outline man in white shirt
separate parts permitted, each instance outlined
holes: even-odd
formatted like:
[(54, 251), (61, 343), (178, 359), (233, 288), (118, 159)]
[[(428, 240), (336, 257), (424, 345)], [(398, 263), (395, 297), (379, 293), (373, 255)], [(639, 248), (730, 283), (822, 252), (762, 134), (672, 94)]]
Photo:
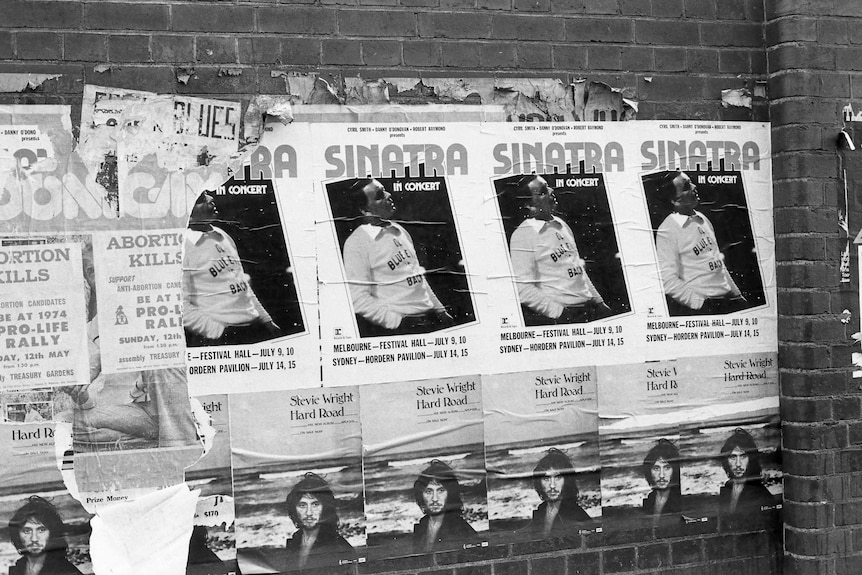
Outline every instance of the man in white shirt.
[(685, 172), (671, 172), (665, 188), (674, 210), (660, 225), (656, 234), (656, 249), (661, 276), (671, 315), (707, 315), (731, 313), (747, 308), (747, 301), (728, 272), (711, 223), (705, 215), (695, 209), (700, 200), (696, 187)]
[(580, 256), (572, 231), (564, 221), (553, 213), (557, 206), (554, 191), (540, 175), (528, 175), (520, 179), (516, 185), (516, 196), (527, 204), (529, 215), (512, 234), (510, 241), (510, 255), (519, 297), (526, 325), (538, 325), (584, 323), (610, 316), (612, 312), (594, 286), (587, 273), (584, 260)]
[(352, 232), (344, 244), (343, 257), (346, 276), (361, 337), (433, 332), (451, 325), (454, 321), (427, 282), (426, 271), (419, 263), (413, 241), (407, 230), (390, 219), (395, 215), (396, 207), (391, 195), (377, 179), (360, 179), (349, 189), (348, 198), (353, 212), (361, 217), (362, 224)]
[(225, 231), (213, 225), (218, 213), (211, 192), (206, 191), (200, 195), (192, 209), (185, 239), (183, 266), (183, 320), (188, 346), (250, 344), (281, 336), (281, 330), (255, 296), (241, 262), (235, 243)]

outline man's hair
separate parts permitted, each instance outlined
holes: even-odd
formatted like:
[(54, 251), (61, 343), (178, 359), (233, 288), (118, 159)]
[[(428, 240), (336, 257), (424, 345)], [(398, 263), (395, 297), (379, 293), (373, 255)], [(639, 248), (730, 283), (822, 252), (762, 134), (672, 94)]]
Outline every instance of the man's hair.
[(720, 451), (720, 462), (728, 477), (732, 477), (730, 467), (728, 463), (728, 459), (734, 449), (739, 448), (749, 457), (748, 466), (746, 470), (745, 476), (751, 478), (759, 478), (761, 474), (760, 454), (756, 444), (752, 436), (745, 430), (741, 428), (736, 428), (731, 435), (725, 442)]
[(430, 482), (437, 482), (446, 490), (447, 496), (444, 511), (456, 511), (459, 513), (463, 511), (463, 504), (461, 496), (461, 488), (456, 475), (450, 466), (442, 461), (436, 459), (431, 461), (430, 465), (422, 471), (414, 483), (413, 488), (414, 499), (419, 507), (425, 512), (427, 511), (423, 497), (423, 492)]
[(347, 194), (347, 204), (351, 216), (361, 215), (368, 205), (368, 197), (363, 189), (372, 182), (374, 178), (359, 178), (349, 188)]
[(532, 205), (532, 192), (529, 187), (530, 183), (540, 177), (534, 173), (521, 176), (516, 180), (510, 182), (507, 186), (509, 192), (519, 210), (529, 213), (529, 209)]
[(204, 196), (209, 195), (212, 197), (216, 195), (216, 194), (215, 190), (203, 190), (195, 200), (194, 204), (196, 204), (200, 203), (204, 200)]
[(562, 494), (563, 501), (572, 500), (577, 500), (579, 492), (574, 476), (575, 471), (573, 465), (567, 455), (557, 448), (550, 448), (546, 454), (539, 461), (534, 469), (532, 478), (533, 486), (539, 496), (544, 500), (546, 495), (542, 486), (541, 481), (547, 472), (552, 469), (557, 470), (564, 480)]
[(27, 545), (21, 541), (20, 530), (28, 520), (34, 520), (45, 526), (49, 532), (49, 537), (45, 551), (66, 550), (67, 546), (64, 536), (65, 532), (65, 525), (57, 510), (49, 501), (34, 495), (29, 498), (27, 503), (17, 510), (9, 522), (8, 529), (11, 542), (22, 555)]
[(338, 519), (335, 496), (327, 482), (315, 473), (309, 472), (291, 489), (286, 498), (287, 513), (295, 526), (301, 527), (300, 518), (296, 508), (303, 496), (308, 495), (312, 496), (320, 502), (322, 507), (320, 523), (333, 527), (337, 527)]
[(676, 200), (676, 188), (674, 184), (675, 179), (683, 173), (679, 170), (670, 170), (660, 177), (659, 182), (659, 187), (658, 187), (660, 196), (666, 201), (671, 204)]
[(657, 442), (650, 450), (644, 458), (642, 471), (645, 478), (650, 486), (654, 486), (654, 481), (652, 477), (651, 470), (653, 466), (658, 460), (663, 459), (671, 465), (673, 472), (673, 476), (670, 482), (670, 489), (679, 489), (680, 483), (680, 455), (676, 446), (669, 440), (665, 438), (661, 438)]

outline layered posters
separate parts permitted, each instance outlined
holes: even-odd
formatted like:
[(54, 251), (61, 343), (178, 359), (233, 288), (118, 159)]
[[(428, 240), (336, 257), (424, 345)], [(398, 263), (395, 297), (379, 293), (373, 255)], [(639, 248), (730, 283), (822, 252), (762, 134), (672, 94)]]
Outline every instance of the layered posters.
[(78, 539), (68, 536), (66, 559), (86, 571), (86, 513), (72, 506), (76, 496), (95, 514), (108, 514), (108, 503), (140, 504), (152, 492), (185, 482), (195, 495), (181, 532), (189, 535), (188, 561), (201, 569), (267, 573), (319, 567), (332, 572), (355, 569), (355, 563), (513, 542), (577, 548), (596, 534), (648, 528), (669, 536), (775, 520), (782, 494), (777, 379), (776, 289), (768, 124), (689, 122), (587, 123), (410, 122), (394, 123), (265, 123), (260, 141), (237, 163), (241, 104), (91, 88), (92, 112), (79, 150), (71, 139), (68, 107), (0, 106), (0, 405), (6, 437), (45, 445), (21, 450), (22, 463), (62, 435), (64, 449), (43, 455), (77, 481), (72, 496), (38, 474), (44, 463), (21, 464), (7, 511), (11, 516), (31, 493), (49, 501)]

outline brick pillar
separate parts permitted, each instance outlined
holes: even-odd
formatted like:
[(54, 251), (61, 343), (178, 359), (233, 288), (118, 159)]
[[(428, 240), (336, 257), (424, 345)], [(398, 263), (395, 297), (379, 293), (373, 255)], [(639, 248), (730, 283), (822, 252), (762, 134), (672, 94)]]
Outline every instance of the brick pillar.
[(840, 243), (836, 206), (841, 188), (836, 138), (842, 127), (842, 108), (851, 98), (854, 79), (858, 97), (862, 71), (862, 48), (851, 45), (862, 40), (862, 4), (853, 0), (765, 0), (770, 107), (772, 125), (779, 324), (779, 352), (785, 476), (785, 571), (791, 574), (848, 574), (862, 572), (862, 451), (860, 437), (850, 431), (860, 425), (860, 381), (851, 379), (850, 356), (854, 348), (849, 336), (860, 327), (856, 316), (848, 328), (839, 322), (839, 314), (856, 295), (841, 289), (838, 266)]

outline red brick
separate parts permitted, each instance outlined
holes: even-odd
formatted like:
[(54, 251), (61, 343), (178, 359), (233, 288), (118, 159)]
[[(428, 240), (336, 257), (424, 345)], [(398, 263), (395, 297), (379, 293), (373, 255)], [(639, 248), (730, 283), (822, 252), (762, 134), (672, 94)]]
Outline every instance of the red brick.
[(172, 6), (171, 17), (171, 30), (176, 31), (228, 32), (248, 32), (253, 31), (255, 26), (253, 8), (249, 6), (223, 5), (208, 4), (177, 4)]
[(685, 15), (687, 18), (712, 19), (716, 18), (716, 4), (714, 0), (685, 0)]
[(657, 18), (682, 18), (684, 11), (684, 4), (683, 0), (653, 0), (652, 3), (653, 16)]
[(526, 15), (497, 15), (492, 18), (492, 32), (490, 37), (500, 40), (540, 40), (544, 41), (561, 40), (566, 36), (562, 19), (558, 18), (550, 19)]
[(322, 49), (320, 40), (301, 38), (283, 38), (281, 41), (281, 52), (284, 65), (315, 65), (322, 63)]
[(773, 175), (777, 178), (794, 178), (798, 177), (821, 178), (829, 178), (837, 176), (837, 158), (831, 154), (810, 152), (805, 154), (794, 154), (791, 159), (787, 154), (781, 154), (773, 158)]
[(258, 9), (258, 32), (270, 32), (282, 34), (306, 34), (335, 36), (336, 28), (336, 15), (335, 10), (322, 8), (277, 6), (279, 7), (262, 7)]
[(452, 10), (471, 9), (476, 8), (476, 0), (440, 0), (439, 4), (441, 9), (448, 10)]
[(431, 41), (412, 41), (403, 43), (403, 53), (404, 63), (406, 66), (429, 67), (436, 67), (441, 65), (441, 48), (439, 42)]
[(577, 18), (565, 20), (565, 37), (567, 41), (584, 42), (627, 43), (632, 42), (632, 26), (631, 21), (613, 19)]
[(852, 534), (850, 530), (819, 531), (809, 530), (801, 530), (788, 527), (785, 531), (785, 543), (787, 551), (793, 553), (803, 553), (807, 555), (821, 555), (844, 554), (851, 550), (852, 544)]
[(340, 34), (348, 36), (403, 37), (416, 37), (416, 18), (413, 12), (389, 11), (364, 11), (342, 10), (338, 14), (338, 25)]
[[(837, 501), (844, 500), (842, 477), (838, 476), (805, 478), (790, 475), (784, 477), (784, 493), (785, 499), (798, 502), (806, 502), (813, 503), (823, 501)], [(860, 450), (846, 450), (841, 453), (841, 456), (854, 451), (858, 454)]]
[(64, 36), (64, 50), (63, 59), (67, 61), (93, 61), (100, 62), (107, 59), (107, 51), (106, 40), (104, 36), (100, 34), (80, 33), (66, 33)]
[(18, 32), (16, 36), (17, 58), (23, 60), (59, 60), (61, 57), (61, 43), (62, 37), (59, 33), (47, 32)]
[(681, 565), (699, 562), (701, 559), (701, 548), (700, 539), (690, 539), (688, 540), (678, 541), (671, 544), (671, 554), (673, 565)]
[(552, 557), (536, 558), (531, 561), (533, 571), (545, 575), (566, 575), (566, 568), (565, 557), (561, 556), (556, 557)]
[(155, 35), (152, 39), (151, 49), (153, 61), (158, 62), (170, 62), (177, 63), (190, 62), (194, 61), (194, 38), (186, 35), (175, 36), (159, 35)]
[(80, 28), (82, 20), (82, 4), (78, 2), (40, 2), (29, 0), (0, 0), (0, 14), (2, 14), (2, 26), (10, 29), (29, 28)]
[(456, 13), (444, 13), (438, 14), (424, 13), (419, 15), (418, 26), (419, 36), (430, 38), (470, 38), (483, 39), (491, 37), (490, 31), (491, 27), (491, 17), (484, 14)]
[(11, 59), (14, 57), (13, 36), (12, 32), (0, 32), (0, 59)]
[(834, 517), (834, 509), (832, 504), (820, 502), (812, 503), (804, 503), (789, 501), (785, 501), (783, 507), (783, 518), (786, 524), (797, 528), (806, 529), (810, 529), (831, 527)]
[(761, 49), (763, 45), (763, 27), (758, 23), (704, 23), (700, 24), (701, 41), (704, 46), (726, 46), (749, 47)]
[(683, 72), (687, 70), (686, 54), (688, 50), (681, 48), (654, 48), (655, 70), (661, 72)]
[[(242, 73), (236, 76), (224, 75), (219, 75), (220, 66), (196, 66), (194, 75), (187, 84), (176, 84), (176, 92), (183, 94), (239, 94), (245, 92), (258, 92), (258, 84), (255, 71), (251, 69), (242, 69)], [(230, 100), (234, 98), (223, 98)]]
[(198, 36), (196, 39), (196, 61), (203, 63), (237, 63), (237, 57), (236, 40), (234, 36)]
[[(773, 70), (790, 69), (802, 69), (836, 70), (836, 48), (826, 47), (819, 45), (788, 45), (784, 44), (777, 47), (770, 52), (770, 64)], [(852, 49), (840, 49), (842, 53), (854, 51)]]
[(388, 41), (381, 40), (377, 41), (362, 41), (361, 46), (364, 65), (381, 66), (397, 66), (401, 64), (401, 42), (389, 40)]
[(108, 57), (111, 62), (122, 63), (129, 62), (142, 63), (151, 61), (150, 45), (150, 37), (143, 35), (110, 35), (108, 38)]
[(684, 102), (691, 106), (691, 101), (705, 97), (705, 79), (691, 76), (673, 75), (657, 75), (652, 75), (652, 82), (642, 84), (639, 88), (639, 98), (658, 101)]
[(826, 241), (821, 237), (799, 237), (795, 238), (783, 238), (775, 247), (775, 258), (780, 261), (795, 260), (816, 260), (821, 261), (825, 259), (826, 255)]
[(675, 22), (671, 26), (667, 22), (643, 20), (639, 20), (634, 22), (635, 38), (636, 43), (647, 44), (689, 46), (697, 45), (699, 41), (699, 29), (696, 23), (683, 21)]
[(821, 44), (845, 45), (850, 43), (848, 24), (845, 20), (820, 19), (818, 22), (818, 39)]
[(548, 69), (552, 68), (551, 46), (543, 43), (520, 43), (516, 45), (517, 53), (517, 67), (527, 69)]
[(775, 192), (773, 201), (775, 208), (788, 207), (810, 206), (817, 207), (827, 205), (825, 198), (824, 186), (822, 181), (804, 179), (789, 180), (785, 179), (776, 182), (774, 187)]
[(843, 103), (818, 102), (810, 99), (802, 100), (782, 100), (772, 102), (770, 108), (773, 126), (780, 125), (805, 122), (814, 123), (833, 124), (837, 118), (841, 118)]
[(619, 14), (619, 9), (618, 0), (587, 0), (585, 7), (585, 14), (604, 15), (614, 15)]
[(813, 575), (830, 574), (834, 573), (835, 565), (835, 558), (829, 558), (798, 556), (786, 554), (783, 563), (784, 570), (787, 575)]
[[(831, 48), (823, 49), (826, 51), (834, 52), (836, 57), (835, 65), (833, 67), (839, 70), (848, 71), (846, 70), (855, 71), (862, 70), (862, 63), (858, 62), (858, 58), (862, 57), (862, 48), (843, 48)], [(808, 67), (812, 66), (804, 66)]]
[(442, 61), (444, 67), (467, 68), (478, 68), (480, 64), (480, 50), (481, 44), (468, 42), (459, 42), (457, 43), (446, 43), (442, 44)]
[(162, 5), (104, 2), (85, 4), (84, 17), (86, 28), (90, 30), (149, 30), (156, 31), (169, 29), (169, 17), (168, 6)]
[(253, 36), (249, 38), (239, 38), (237, 43), (238, 57), (239, 62), (253, 64), (258, 63), (281, 64), (281, 40), (277, 37)]
[(718, 72), (719, 66), (719, 51), (715, 49), (703, 49), (691, 48), (686, 50), (686, 64), (689, 72), (714, 73)]
[(831, 474), (835, 472), (836, 464), (835, 452), (819, 450), (814, 452), (798, 451), (785, 447), (782, 452), (782, 466), (785, 474), (791, 474), (801, 476), (818, 476)]
[(786, 72), (773, 75), (769, 79), (769, 95), (774, 99), (796, 96), (819, 96), (820, 87), (819, 74), (815, 75), (805, 71), (790, 70)]
[(601, 559), (599, 553), (595, 552), (582, 552), (568, 555), (567, 560), (568, 575), (599, 575), (599, 567), (601, 563)]
[[(785, 343), (779, 342), (779, 368), (786, 368), (811, 369), (826, 368), (831, 367), (831, 360), (828, 347), (820, 345), (811, 345), (799, 343)], [(779, 280), (780, 286), (783, 282)]]
[(717, 3), (717, 16), (719, 19), (730, 20), (742, 20), (746, 18), (745, 6), (748, 0), (719, 0)]
[(614, 549), (608, 549), (603, 552), (603, 573), (613, 573), (629, 571), (633, 570), (636, 566), (635, 554), (634, 549), (628, 548), (618, 548)]
[(587, 67), (592, 70), (620, 70), (622, 67), (621, 51), (619, 47), (609, 46), (591, 46), (587, 48)]
[(494, 575), (522, 575), (528, 572), (528, 563), (525, 561), (516, 561), (518, 562), (502, 563), (496, 563), (494, 566)]
[(620, 15), (625, 16), (647, 16), (651, 15), (651, 4), (642, 0), (619, 0), (618, 4)]
[(856, 554), (853, 555), (847, 554), (835, 557), (835, 575), (858, 575), (862, 570), (862, 555)]
[(361, 56), (359, 43), (348, 40), (324, 40), (322, 43), (322, 64), (348, 65), (362, 65)]
[(551, 7), (551, 12), (554, 14), (584, 14), (586, 10), (586, 4), (587, 0), (552, 0)]
[(719, 71), (723, 73), (734, 74), (747, 74), (751, 72), (750, 51), (723, 49), (719, 51)]
[(514, 11), (533, 12), (550, 12), (551, 0), (514, 0), (513, 5)]
[(820, 423), (808, 424), (785, 422), (782, 431), (782, 442), (787, 448), (811, 450), (824, 449), (834, 449), (847, 447), (849, 443), (848, 436), (848, 426), (844, 424), (826, 424)]
[(655, 65), (654, 56), (654, 49), (646, 47), (621, 47), (622, 66), (624, 70), (639, 72), (652, 71)]
[[(862, 5), (858, 5), (857, 3), (851, 3), (835, 2), (833, 16), (839, 16), (862, 17)], [(828, 16), (828, 12), (823, 14)]]
[(150, 91), (158, 93), (173, 93), (176, 81), (173, 67), (148, 65), (138, 66), (123, 66), (112, 68), (109, 73), (95, 73), (91, 67), (85, 68), (85, 83), (105, 86)]
[(480, 66), (484, 68), (500, 69), (511, 68), (516, 68), (515, 43), (483, 43), (480, 48)]
[(477, 8), (481, 10), (491, 10), (508, 11), (512, 9), (512, 0), (477, 0)]
[(841, 502), (835, 504), (835, 523), (837, 526), (856, 525), (862, 524), (862, 502), (855, 501), (853, 502)]
[(667, 544), (659, 544), (645, 545), (638, 548), (638, 568), (643, 570), (646, 569), (658, 569), (667, 568), (670, 564), (670, 550)]
[(862, 404), (860, 404), (860, 397), (856, 396), (847, 396), (832, 399), (833, 405), (833, 415), (834, 419), (842, 421), (859, 419), (862, 414)]
[(790, 17), (765, 24), (765, 35), (766, 45), (771, 46), (785, 42), (807, 42), (816, 41), (817, 37), (817, 20), (812, 18)]
[(555, 69), (572, 70), (582, 70), (586, 68), (586, 60), (587, 54), (586, 49), (577, 46), (561, 45), (554, 45), (552, 49), (553, 63)]

